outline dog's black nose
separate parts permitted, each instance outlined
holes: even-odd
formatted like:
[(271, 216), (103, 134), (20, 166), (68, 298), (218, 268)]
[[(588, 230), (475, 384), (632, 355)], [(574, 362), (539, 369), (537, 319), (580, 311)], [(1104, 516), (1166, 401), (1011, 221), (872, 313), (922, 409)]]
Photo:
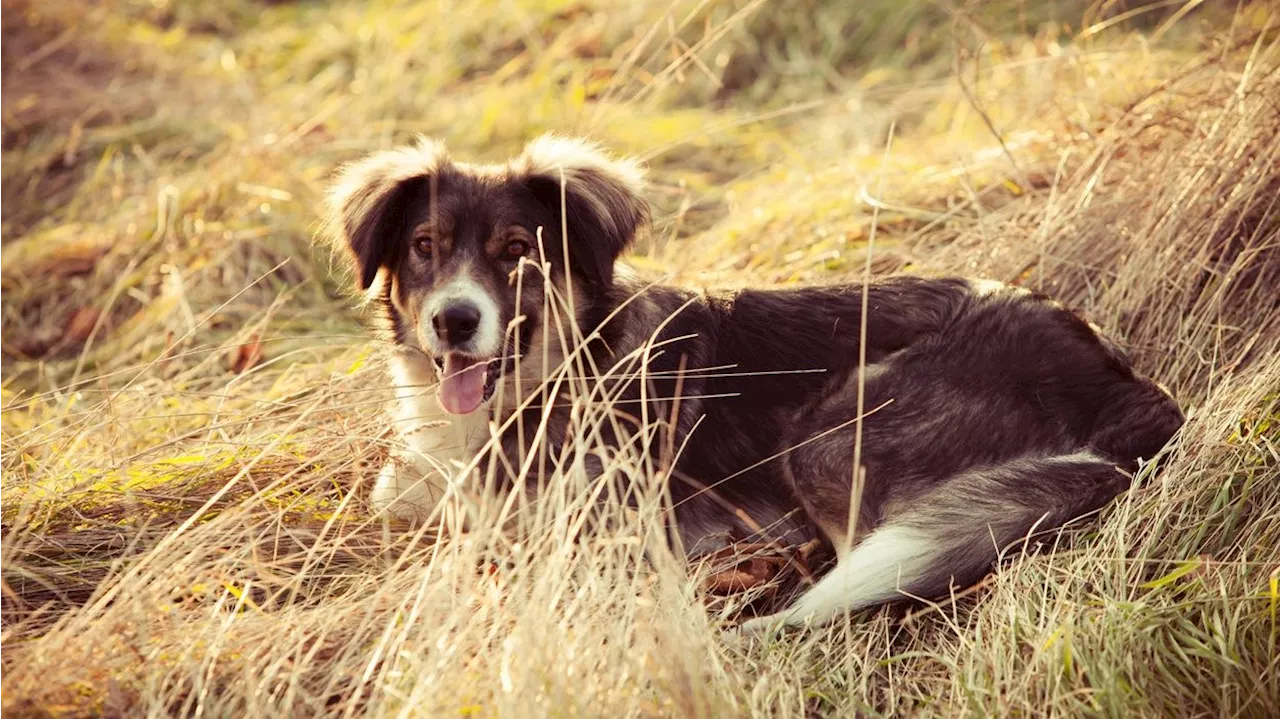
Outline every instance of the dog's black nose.
[(432, 319), (433, 326), (438, 338), (449, 346), (458, 346), (470, 340), (475, 334), (480, 322), (481, 314), (478, 308), (468, 303), (455, 303), (447, 306), (435, 315)]

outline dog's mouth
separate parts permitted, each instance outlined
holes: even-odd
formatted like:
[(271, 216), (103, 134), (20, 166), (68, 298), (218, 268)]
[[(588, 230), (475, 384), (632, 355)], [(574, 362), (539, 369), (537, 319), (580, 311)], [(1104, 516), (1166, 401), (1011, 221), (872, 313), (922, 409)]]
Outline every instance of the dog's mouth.
[(439, 404), (449, 413), (463, 415), (472, 413), (493, 396), (501, 370), (499, 358), (480, 358), (456, 352), (449, 352), (434, 359), (441, 378), (438, 393)]
[(472, 413), (493, 397), (498, 383), (504, 374), (515, 370), (518, 366), (518, 357), (527, 349), (529, 342), (523, 334), (518, 337), (509, 337), (501, 355), (494, 357), (481, 357), (453, 351), (434, 356), (433, 360), (441, 379), (437, 393), (440, 404), (448, 413), (463, 415)]

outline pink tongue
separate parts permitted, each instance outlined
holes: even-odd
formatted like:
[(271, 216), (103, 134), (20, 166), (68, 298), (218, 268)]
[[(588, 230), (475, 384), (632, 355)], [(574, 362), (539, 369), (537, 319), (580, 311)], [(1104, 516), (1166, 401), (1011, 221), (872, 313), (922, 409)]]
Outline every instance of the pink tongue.
[(439, 386), (438, 397), (443, 408), (448, 412), (455, 414), (467, 414), (474, 411), (482, 403), (487, 374), (485, 361), (468, 365), (471, 360), (462, 358), (454, 353), (445, 354), (445, 361), (443, 371), (444, 376)]

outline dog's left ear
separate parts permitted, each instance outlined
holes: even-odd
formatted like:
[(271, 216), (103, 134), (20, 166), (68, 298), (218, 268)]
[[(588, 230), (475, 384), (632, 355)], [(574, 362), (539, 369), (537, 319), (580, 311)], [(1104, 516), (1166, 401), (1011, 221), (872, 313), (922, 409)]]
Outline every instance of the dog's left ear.
[[(539, 201), (549, 208), (568, 233), (569, 255), (568, 261), (576, 272), (594, 286), (603, 287), (612, 283), (615, 261), (634, 242), (637, 231), (649, 221), (649, 206), (643, 195), (645, 184), (643, 169), (632, 160), (611, 158), (596, 146), (580, 140), (544, 136), (532, 141), (512, 164), (512, 171), (523, 180)], [(560, 247), (548, 247), (548, 251), (558, 255)], [(559, 236), (560, 226), (551, 229)]]

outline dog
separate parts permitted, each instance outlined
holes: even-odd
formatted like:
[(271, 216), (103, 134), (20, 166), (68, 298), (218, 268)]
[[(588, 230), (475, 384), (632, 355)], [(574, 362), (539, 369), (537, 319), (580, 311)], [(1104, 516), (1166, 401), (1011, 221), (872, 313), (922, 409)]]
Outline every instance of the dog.
[[(834, 553), (834, 565), (788, 607), (746, 623), (748, 630), (826, 622), (841, 613), (909, 597), (936, 597), (981, 579), (1007, 546), (1101, 508), (1128, 486), (1141, 461), (1158, 455), (1185, 419), (1169, 392), (1136, 372), (1118, 346), (1062, 304), (1027, 289), (985, 280), (899, 276), (840, 286), (705, 292), (642, 282), (618, 260), (650, 220), (642, 168), (584, 141), (544, 135), (503, 165), (456, 162), (436, 139), (373, 154), (341, 169), (329, 195), (329, 237), (350, 258), (359, 287), (383, 313), (396, 351), (390, 367), (396, 396), (393, 424), (409, 451), (383, 468), (370, 501), (377, 511), (424, 520), (458, 478), (455, 470), (492, 445), (487, 471), (512, 483), (537, 442), (571, 444), (573, 428), (549, 383), (550, 367), (571, 365), (588, 374), (637, 358), (640, 366), (608, 396), (629, 398), (628, 427), (661, 422), (680, 451), (667, 481), (675, 540), (690, 559), (707, 556), (733, 541), (765, 539), (794, 547), (817, 541)], [(537, 425), (553, 428), (531, 439)], [(563, 342), (564, 324), (576, 341)]]

